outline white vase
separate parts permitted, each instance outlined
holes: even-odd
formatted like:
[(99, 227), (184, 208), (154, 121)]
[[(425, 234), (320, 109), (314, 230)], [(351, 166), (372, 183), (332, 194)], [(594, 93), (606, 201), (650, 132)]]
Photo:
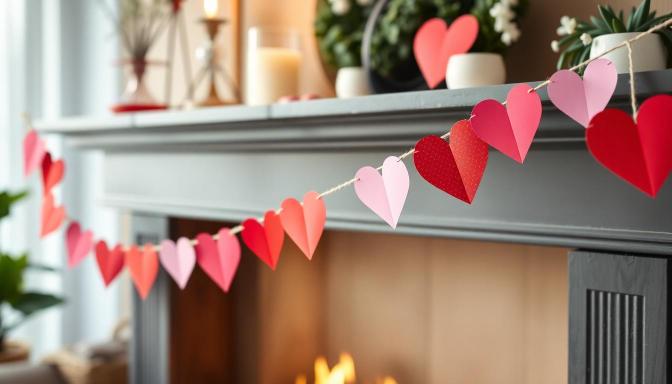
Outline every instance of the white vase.
[(367, 95), (371, 93), (368, 76), (365, 70), (361, 67), (346, 67), (338, 69), (335, 87), (337, 96), (340, 98), (348, 98), (358, 96)]
[(449, 89), (456, 89), (481, 86), (504, 84), (506, 80), (506, 71), (503, 59), (500, 54), (490, 53), (466, 53), (451, 56), (446, 71), (446, 83)]
[[(651, 34), (643, 37), (631, 44), (633, 63), (633, 70), (637, 72), (643, 71), (662, 70), (666, 68), (666, 49), (660, 37), (656, 34)], [(638, 35), (638, 32), (630, 33), (616, 33), (599, 36), (594, 38), (592, 42), (590, 57), (593, 58), (598, 56), (604, 52), (621, 43)], [(627, 73), (629, 70), (628, 57), (628, 48), (624, 46), (603, 56), (615, 64), (618, 73)]]

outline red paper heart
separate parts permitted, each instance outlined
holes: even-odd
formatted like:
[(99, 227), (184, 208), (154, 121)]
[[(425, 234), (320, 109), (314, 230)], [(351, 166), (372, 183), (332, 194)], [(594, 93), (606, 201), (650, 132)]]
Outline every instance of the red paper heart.
[(464, 15), (459, 17), (448, 27), (443, 19), (437, 18), (431, 19), (424, 23), (416, 33), (413, 46), (414, 55), (422, 74), (431, 90), (439, 85), (445, 78), (446, 70), (450, 57), (455, 54), (468, 52), (476, 40), (479, 28), (477, 19), (472, 15)]
[(607, 109), (597, 115), (591, 120), (586, 132), (586, 140), (588, 148), (593, 156), (604, 166), (651, 197), (655, 197), (672, 169), (672, 120), (669, 116), (672, 106), (672, 96), (666, 95), (657, 95), (648, 99), (641, 105), (637, 117), (637, 125), (633, 122), (632, 118), (625, 112), (615, 109)]
[(414, 164), (420, 175), (432, 185), (467, 203), (471, 204), (474, 199), (487, 164), (488, 156), (488, 149), (487, 144), (480, 140), (472, 130), (468, 120), (462, 120), (455, 123), (450, 130), (450, 144), (439, 137), (430, 135), (423, 138), (415, 145)]
[(121, 245), (117, 245), (114, 249), (110, 251), (105, 241), (101, 240), (95, 245), (96, 260), (104, 282), (107, 287), (118, 275), (122, 271), (124, 264), (124, 253)]
[(68, 266), (72, 268), (83, 260), (89, 253), (93, 244), (93, 234), (91, 230), (82, 231), (79, 222), (73, 221), (68, 227), (66, 234), (66, 245), (68, 256)]
[(265, 213), (263, 225), (253, 218), (248, 219), (243, 222), (243, 230), (240, 235), (248, 248), (273, 270), (276, 268), (282, 248), (284, 240), (284, 231), (279, 216), (272, 210)]
[(148, 243), (143, 246), (142, 251), (135, 245), (131, 246), (129, 250), (125, 254), (125, 263), (129, 270), (132, 279), (141, 298), (144, 300), (149, 294), (158, 274), (159, 262), (158, 254), (154, 249), (153, 245)]
[(471, 126), (475, 134), (482, 140), (519, 163), (523, 163), (539, 126), (542, 113), (541, 101), (539, 96), (528, 84), (520, 84), (512, 87), (508, 94), (506, 107), (496, 100), (490, 99), (479, 102), (472, 110)]
[(56, 207), (53, 194), (48, 194), (43, 197), (41, 225), (41, 237), (44, 237), (59, 228), (65, 219), (65, 208), (61, 206)]
[(326, 208), (322, 200), (317, 192), (307, 192), (304, 196), (303, 204), (293, 198), (289, 198), (284, 201), (281, 206), (280, 218), (283, 227), (289, 236), (310, 261), (322, 235), (326, 219)]
[(65, 167), (63, 159), (60, 159), (54, 162), (53, 161), (50, 153), (46, 153), (43, 158), (42, 163), (42, 177), (44, 194), (50, 193), (53, 188), (61, 182), (64, 176)]

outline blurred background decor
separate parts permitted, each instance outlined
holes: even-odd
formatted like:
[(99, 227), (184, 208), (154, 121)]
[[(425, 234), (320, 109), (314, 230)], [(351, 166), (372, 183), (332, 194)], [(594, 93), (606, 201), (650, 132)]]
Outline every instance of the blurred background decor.
[(114, 8), (105, 0), (99, 0), (102, 8), (115, 25), (125, 53), (129, 57), (121, 62), (124, 66), (128, 66), (130, 70), (125, 89), (121, 97), (120, 102), (112, 107), (113, 112), (129, 112), (147, 110), (166, 109), (166, 104), (158, 102), (147, 87), (145, 74), (149, 66), (157, 63), (148, 59), (148, 55), (156, 42), (169, 24), (173, 10), (173, 1), (163, 0), (120, 0), (117, 13)]
[[(562, 17), (557, 32), (561, 39), (552, 41), (551, 47), (554, 52), (560, 52), (557, 64), (558, 69), (572, 67), (585, 60), (599, 55), (615, 46), (660, 23), (672, 18), (672, 12), (657, 17), (657, 12), (651, 9), (650, 0), (644, 0), (636, 7), (632, 7), (630, 14), (626, 18), (623, 9), (617, 12), (609, 5), (598, 5), (599, 16), (590, 16), (590, 23), (567, 16)], [(633, 54), (633, 66), (635, 71), (663, 70), (672, 62), (672, 32), (668, 29), (662, 29), (655, 34), (646, 36), (632, 46)], [(604, 57), (614, 63), (619, 73), (628, 73), (628, 53), (627, 48), (608, 53)]]
[(314, 26), (320, 55), (325, 71), (329, 77), (333, 79), (335, 73), (335, 84), (337, 97), (351, 97), (370, 93), (367, 75), (362, 67), (362, 59), (361, 48), (365, 24), (370, 12), (373, 0), (318, 0)]
[[(28, 271), (55, 272), (57, 271), (47, 266), (30, 263), (27, 254), (17, 255), (12, 255), (0, 252), (0, 363), (13, 362), (27, 360), (29, 356), (29, 346), (17, 341), (7, 341), (7, 335), (33, 315), (47, 309), (63, 303), (63, 299), (57, 295), (26, 290), (24, 286), (24, 274)], [(12, 194), (7, 192), (0, 192), (0, 220), (8, 216), (13, 205), (25, 197), (27, 193)]]

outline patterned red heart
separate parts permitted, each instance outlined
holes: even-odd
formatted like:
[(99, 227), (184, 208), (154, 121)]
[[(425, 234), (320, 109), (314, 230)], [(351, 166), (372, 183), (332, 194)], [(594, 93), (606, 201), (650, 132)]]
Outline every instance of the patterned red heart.
[(97, 243), (95, 248), (96, 260), (104, 282), (107, 287), (118, 275), (122, 271), (124, 264), (124, 253), (121, 245), (117, 245), (114, 249), (110, 251), (105, 241), (103, 239)]
[(639, 108), (636, 125), (630, 116), (621, 110), (607, 109), (595, 116), (591, 121), (586, 131), (586, 141), (591, 154), (604, 166), (651, 197), (655, 197), (672, 169), (672, 121), (669, 117), (669, 112), (672, 108), (672, 96), (666, 95), (657, 95), (646, 100)]
[(475, 196), (487, 164), (488, 156), (488, 145), (478, 138), (472, 130), (467, 120), (461, 120), (454, 124), (450, 132), (450, 143), (436, 136), (427, 136), (418, 141), (415, 147), (414, 158), (415, 166), (420, 175), (432, 185), (467, 203), (471, 204)]
[(284, 240), (284, 231), (279, 217), (273, 210), (266, 212), (264, 219), (263, 226), (258, 220), (250, 218), (244, 221), (241, 236), (246, 246), (274, 271), (277, 265)]
[(61, 182), (64, 176), (65, 168), (64, 161), (60, 159), (54, 162), (52, 158), (50, 153), (46, 153), (42, 161), (42, 169), (43, 189), (45, 195), (50, 193), (53, 188)]

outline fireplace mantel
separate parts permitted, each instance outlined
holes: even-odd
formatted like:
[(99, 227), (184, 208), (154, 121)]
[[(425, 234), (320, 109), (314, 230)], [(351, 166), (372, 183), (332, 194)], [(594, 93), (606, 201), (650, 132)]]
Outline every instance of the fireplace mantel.
[[(95, 118), (77, 117), (35, 124), (42, 133), (61, 134), (73, 147), (105, 151), (105, 205), (164, 216), (199, 218), (236, 222), (277, 206), (288, 196), (300, 197), (310, 189), (321, 191), (350, 178), (360, 166), (380, 164), (386, 155), (404, 152), (424, 135), (445, 133), (455, 121), (468, 117), (473, 105), (485, 98), (504, 99), (510, 85), (462, 90), (444, 90), (361, 97), (347, 100), (329, 99), (259, 107), (236, 106), (188, 111), (142, 113)], [(417, 175), (410, 160), (411, 190), (397, 233), (565, 246), (625, 252), (672, 254), (672, 186), (663, 187), (657, 199), (650, 199), (604, 169), (586, 152), (582, 128), (554, 108), (541, 90), (544, 112), (539, 132), (523, 167), (494, 151), (475, 201), (471, 207), (431, 187)], [(387, 226), (360, 203), (350, 189), (327, 198), (328, 228), (391, 232)], [(637, 74), (638, 97), (672, 91), (672, 70)], [(629, 109), (628, 78), (621, 75), (611, 107)]]

